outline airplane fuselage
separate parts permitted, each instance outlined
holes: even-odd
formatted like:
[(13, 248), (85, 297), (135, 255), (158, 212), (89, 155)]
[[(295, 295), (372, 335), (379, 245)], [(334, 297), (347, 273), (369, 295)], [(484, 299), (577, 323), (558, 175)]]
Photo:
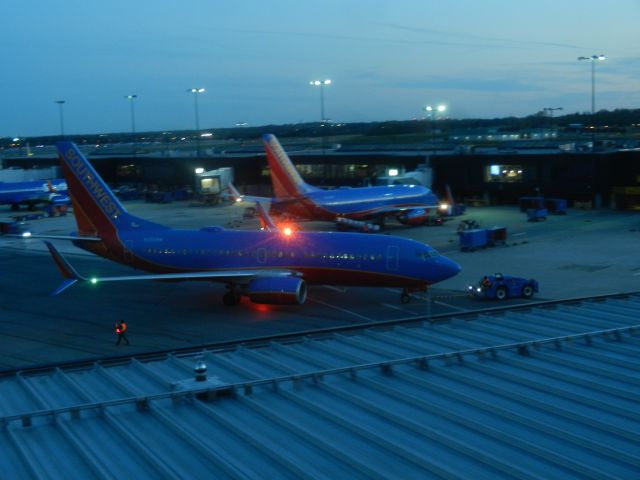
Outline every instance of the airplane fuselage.
[(272, 200), (272, 210), (293, 215), (300, 218), (332, 221), (337, 217), (346, 217), (360, 220), (384, 216), (390, 209), (397, 210), (416, 208), (426, 205), (437, 205), (437, 198), (427, 187), (416, 185), (394, 185), (359, 188), (343, 188), (332, 190), (314, 190), (298, 197), (287, 199), (280, 199), (276, 198)]
[[(35, 202), (49, 199), (52, 193), (48, 183), (42, 179), (36, 181), (14, 182), (0, 182), (0, 204), (18, 204), (28, 202)], [(66, 194), (67, 187), (65, 181), (61, 179), (51, 180), (51, 187), (58, 193), (62, 193)]]
[(364, 243), (360, 234), (325, 232), (297, 232), (287, 237), (280, 232), (255, 231), (230, 231), (214, 227), (197, 231), (189, 230), (147, 230), (119, 232), (117, 237), (104, 238), (102, 243), (79, 241), (73, 242), (78, 246), (99, 255), (129, 266), (153, 273), (175, 273), (201, 271), (266, 270), (278, 269), (296, 271), (308, 284), (358, 285), (400, 287), (423, 287), (450, 277), (459, 271), (459, 266), (445, 257), (441, 256), (431, 247), (413, 240), (383, 235), (369, 235)]

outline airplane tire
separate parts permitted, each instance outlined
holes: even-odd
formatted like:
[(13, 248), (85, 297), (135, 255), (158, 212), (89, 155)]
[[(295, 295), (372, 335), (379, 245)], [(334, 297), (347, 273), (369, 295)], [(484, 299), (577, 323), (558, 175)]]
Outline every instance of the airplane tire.
[(527, 285), (524, 286), (522, 290), (522, 296), (525, 298), (531, 298), (533, 295), (533, 288), (532, 286), (527, 284)]
[(507, 291), (505, 287), (498, 287), (496, 291), (496, 297), (498, 300), (502, 300), (506, 299), (507, 295)]
[(403, 304), (407, 304), (410, 302), (411, 298), (411, 297), (407, 292), (403, 292), (401, 295), (401, 301)]

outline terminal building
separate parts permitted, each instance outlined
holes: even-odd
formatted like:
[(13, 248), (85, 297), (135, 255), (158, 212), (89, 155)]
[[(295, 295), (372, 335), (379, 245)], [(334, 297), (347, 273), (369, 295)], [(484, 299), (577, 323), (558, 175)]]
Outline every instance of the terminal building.
[[(640, 149), (587, 152), (581, 151), (564, 152), (556, 149), (496, 149), (484, 151), (477, 149), (436, 149), (428, 151), (414, 149), (386, 151), (369, 148), (361, 150), (337, 148), (321, 153), (317, 151), (289, 150), (290, 157), (305, 180), (314, 185), (322, 187), (371, 185), (388, 176), (390, 171), (409, 172), (426, 168), (430, 170), (431, 188), (442, 196), (449, 184), (457, 201), (480, 204), (515, 204), (521, 196), (539, 195), (566, 199), (570, 206), (583, 206), (593, 208), (640, 209)], [(265, 154), (254, 148), (245, 152), (240, 151), (216, 153), (201, 157), (111, 156), (88, 152), (90, 158), (101, 175), (113, 186), (132, 185), (141, 189), (152, 187), (163, 190), (195, 187), (195, 169), (211, 170), (226, 167), (233, 167), (236, 185), (242, 193), (268, 195), (271, 187)], [(27, 158), (4, 158), (4, 168), (53, 167), (57, 162), (53, 151), (51, 157)]]

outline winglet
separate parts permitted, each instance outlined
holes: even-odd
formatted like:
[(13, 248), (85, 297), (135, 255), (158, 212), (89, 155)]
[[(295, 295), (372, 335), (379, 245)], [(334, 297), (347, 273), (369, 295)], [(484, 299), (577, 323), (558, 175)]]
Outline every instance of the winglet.
[(256, 205), (259, 217), (262, 227), (268, 231), (277, 231), (278, 228), (271, 217), (268, 213), (264, 207), (260, 202), (256, 202)]
[(45, 241), (45, 243), (59, 271), (65, 279), (61, 285), (51, 293), (52, 296), (60, 293), (79, 281), (85, 281), (86, 279), (80, 275), (78, 273), (71, 265), (58, 251), (51, 242)]

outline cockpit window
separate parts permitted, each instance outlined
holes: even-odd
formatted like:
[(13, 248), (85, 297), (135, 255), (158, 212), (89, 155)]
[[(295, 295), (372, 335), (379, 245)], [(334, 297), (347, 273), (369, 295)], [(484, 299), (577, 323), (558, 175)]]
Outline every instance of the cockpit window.
[(439, 253), (435, 250), (431, 249), (433, 250), (424, 250), (416, 251), (416, 255), (423, 260), (427, 260), (427, 259), (439, 256)]

